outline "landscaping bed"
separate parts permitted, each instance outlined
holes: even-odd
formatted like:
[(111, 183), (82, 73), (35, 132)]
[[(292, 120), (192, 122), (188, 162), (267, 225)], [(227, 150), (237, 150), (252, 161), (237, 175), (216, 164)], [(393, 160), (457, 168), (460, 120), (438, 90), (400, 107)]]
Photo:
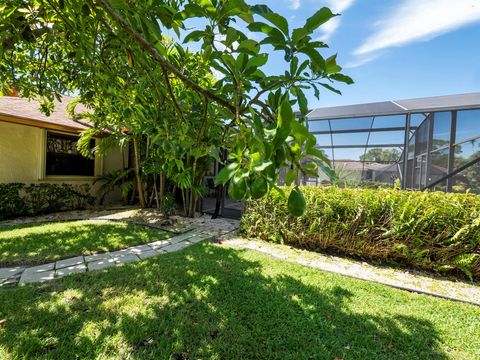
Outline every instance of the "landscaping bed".
[(448, 359), (472, 359), (480, 357), (480, 340), (478, 333), (480, 314), (478, 307), (403, 291), (316, 270), (274, 259), (254, 251), (239, 251), (204, 242), (184, 250), (97, 273), (73, 275), (48, 284), (0, 290), (0, 353), (1, 359), (30, 358), (62, 359), (76, 357), (80, 358), (203, 359), (275, 358), (280, 359), (360, 359)]
[[(469, 194), (458, 194), (438, 192), (417, 192), (392, 189), (342, 189), (335, 187), (303, 187), (307, 208), (303, 216), (297, 217), (290, 216), (287, 209), (287, 200), (274, 190), (267, 197), (257, 200), (248, 201), (241, 222), (241, 231), (245, 236), (287, 244), (310, 250), (334, 252), (385, 263), (403, 264), (446, 274), (464, 275), (472, 279), (480, 279), (480, 196)], [(285, 192), (289, 194), (289, 189), (284, 187)]]
[(48, 223), (33, 223), (14, 225), (0, 225), (0, 267), (20, 265), (29, 265), (40, 264), (80, 255), (87, 255), (102, 252), (122, 249), (131, 246), (151, 242), (169, 237), (168, 233), (155, 229), (139, 225), (123, 222), (84, 220), (80, 221), (71, 221)]

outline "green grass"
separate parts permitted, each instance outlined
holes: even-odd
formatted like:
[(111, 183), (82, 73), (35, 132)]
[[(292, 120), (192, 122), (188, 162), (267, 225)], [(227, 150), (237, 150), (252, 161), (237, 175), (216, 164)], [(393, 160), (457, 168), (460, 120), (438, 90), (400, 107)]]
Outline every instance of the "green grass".
[(75, 275), (46, 284), (0, 290), (0, 318), (7, 321), (0, 326), (0, 359), (32, 358), (68, 359), (73, 358), (129, 359), (252, 359), (256, 358), (303, 359), (471, 359), (480, 358), (480, 309), (474, 306), (406, 292), (380, 285), (322, 272), (274, 259), (260, 253), (229, 249), (203, 243), (181, 251), (105, 271)]
[(26, 224), (13, 226), (0, 226), (0, 267), (15, 265), (28, 265), (39, 264), (79, 255), (86, 255), (95, 253), (121, 249), (130, 246), (150, 242), (169, 237), (165, 232), (143, 226), (116, 222), (80, 221)]

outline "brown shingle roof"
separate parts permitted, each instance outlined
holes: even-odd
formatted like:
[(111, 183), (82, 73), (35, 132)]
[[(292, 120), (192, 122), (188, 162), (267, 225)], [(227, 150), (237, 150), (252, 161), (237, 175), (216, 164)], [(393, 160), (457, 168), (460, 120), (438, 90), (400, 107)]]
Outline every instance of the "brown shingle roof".
[[(74, 98), (67, 96), (63, 96), (61, 102), (54, 101), (55, 109), (50, 116), (47, 116), (40, 111), (40, 105), (38, 101), (18, 97), (0, 96), (0, 121), (14, 122), (43, 128), (78, 132), (92, 127), (84, 120), (74, 120), (69, 118), (66, 110), (67, 104)], [(82, 112), (89, 110), (81, 104), (78, 104), (75, 109), (75, 113)]]

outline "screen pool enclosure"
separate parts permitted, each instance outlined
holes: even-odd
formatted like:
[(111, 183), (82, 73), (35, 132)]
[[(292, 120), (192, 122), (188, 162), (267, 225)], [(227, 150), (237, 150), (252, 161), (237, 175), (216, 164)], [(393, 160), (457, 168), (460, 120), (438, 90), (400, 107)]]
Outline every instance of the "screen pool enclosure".
[[(306, 117), (309, 129), (316, 136), (318, 146), (330, 160), (342, 186), (392, 186), (396, 183), (403, 189), (425, 190), (430, 189), (451, 192), (465, 192), (480, 193), (480, 93), (474, 93), (391, 101), (342, 106), (318, 108), (309, 112)], [(228, 198), (225, 190), (220, 194), (213, 188), (213, 177), (219, 170), (219, 165), (215, 164), (211, 174), (205, 178), (209, 196), (205, 197), (202, 208), (206, 212), (214, 212), (215, 208), (220, 206), (219, 215), (234, 216), (239, 214), (241, 207), (239, 203)], [(301, 180), (301, 184), (318, 186), (330, 184), (330, 180), (320, 171), (318, 177), (306, 177)]]
[[(311, 111), (307, 116), (310, 131), (316, 135), (318, 146), (332, 162), (340, 181), (353, 185), (373, 182), (393, 185), (396, 181), (402, 188), (419, 190), (430, 189), (459, 192), (480, 192), (480, 93), (466, 94), (381, 102), (337, 107), (321, 108)], [(305, 184), (315, 185), (329, 182), (321, 173), (319, 178), (302, 179)]]

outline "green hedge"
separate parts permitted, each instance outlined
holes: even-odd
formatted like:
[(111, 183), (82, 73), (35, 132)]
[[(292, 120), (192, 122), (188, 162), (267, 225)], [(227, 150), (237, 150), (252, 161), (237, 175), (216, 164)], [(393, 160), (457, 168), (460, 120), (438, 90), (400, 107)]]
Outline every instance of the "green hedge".
[(90, 194), (90, 189), (89, 185), (81, 185), (75, 186), (67, 184), (54, 184), (46, 183), (26, 185), (21, 183), (4, 183), (0, 185), (0, 220), (22, 216), (29, 216), (50, 213), (60, 211), (83, 209), (93, 204), (94, 199)]
[[(279, 242), (306, 249), (318, 251), (331, 251), (356, 257), (389, 263), (394, 262), (444, 273), (457, 273), (461, 271), (471, 278), (480, 279), (480, 196), (469, 194), (459, 194), (436, 192), (417, 192), (392, 189), (342, 189), (335, 187), (302, 187), (308, 207), (305, 214), (297, 218), (290, 216), (287, 210), (287, 201), (275, 191), (265, 198), (247, 202), (241, 221), (241, 231), (244, 235), (270, 241)], [(284, 187), (287, 197), (290, 190)]]

